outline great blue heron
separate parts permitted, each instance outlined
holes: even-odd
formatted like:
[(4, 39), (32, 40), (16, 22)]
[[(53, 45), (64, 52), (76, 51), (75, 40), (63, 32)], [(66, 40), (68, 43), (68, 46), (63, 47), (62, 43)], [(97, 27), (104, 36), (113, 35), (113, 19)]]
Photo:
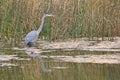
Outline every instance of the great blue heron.
[(25, 45), (28, 47), (33, 47), (35, 42), (36, 42), (41, 31), (43, 27), (44, 22), (46, 17), (50, 16), (54, 16), (51, 14), (44, 14), (42, 18), (42, 21), (39, 28), (37, 29), (39, 30), (34, 30), (28, 33), (25, 38)]

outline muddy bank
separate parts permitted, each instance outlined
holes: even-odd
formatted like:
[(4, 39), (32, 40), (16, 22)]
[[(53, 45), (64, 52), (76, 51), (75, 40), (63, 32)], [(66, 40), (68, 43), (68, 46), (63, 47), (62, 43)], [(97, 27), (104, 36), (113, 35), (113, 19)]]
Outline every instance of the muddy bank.
[[(120, 54), (115, 53), (117, 54), (113, 54), (101, 55), (77, 55), (73, 57), (74, 56), (49, 56), (49, 58), (51, 58), (55, 60), (55, 61), (59, 61), (57, 60), (67, 62), (82, 63), (94, 63), (105, 64), (103, 63), (112, 64), (120, 64)], [(42, 57), (46, 58), (48, 57), (44, 56)]]
[(88, 40), (88, 38), (81, 38), (73, 40), (71, 39), (72, 40), (63, 41), (49, 42), (45, 42), (43, 41), (44, 42), (39, 41), (37, 42), (41, 44), (37, 45), (40, 47), (38, 48), (47, 49), (73, 49), (84, 50), (88, 50), (95, 51), (93, 50), (98, 51), (96, 50), (101, 51), (120, 51), (120, 37), (115, 37), (113, 41), (106, 40), (102, 41), (101, 38), (97, 38), (97, 40), (91, 41)]

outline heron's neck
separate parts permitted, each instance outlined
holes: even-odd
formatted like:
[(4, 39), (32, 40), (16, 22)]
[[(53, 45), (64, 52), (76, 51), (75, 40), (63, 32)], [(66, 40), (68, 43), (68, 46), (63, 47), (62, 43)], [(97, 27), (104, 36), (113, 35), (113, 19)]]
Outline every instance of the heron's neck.
[(42, 20), (42, 21), (38, 30), (37, 29), (39, 35), (39, 33), (40, 33), (43, 27), (45, 18), (43, 15)]

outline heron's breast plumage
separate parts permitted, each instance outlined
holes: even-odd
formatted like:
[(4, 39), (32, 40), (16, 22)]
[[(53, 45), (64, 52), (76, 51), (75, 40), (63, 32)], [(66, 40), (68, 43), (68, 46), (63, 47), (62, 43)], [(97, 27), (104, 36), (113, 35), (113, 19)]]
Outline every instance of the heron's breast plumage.
[(38, 37), (38, 32), (34, 30), (30, 32), (26, 35), (25, 39), (25, 43), (28, 44), (30, 42), (36, 42)]

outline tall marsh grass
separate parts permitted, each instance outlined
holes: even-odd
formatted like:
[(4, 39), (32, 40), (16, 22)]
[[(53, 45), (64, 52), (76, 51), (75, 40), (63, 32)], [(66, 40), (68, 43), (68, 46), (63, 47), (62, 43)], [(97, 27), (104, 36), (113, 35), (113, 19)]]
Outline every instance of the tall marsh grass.
[(70, 38), (74, 38), (87, 37), (90, 39), (92, 39), (94, 37), (102, 37), (103, 41), (104, 39), (104, 37), (109, 37), (120, 36), (120, 27), (119, 29), (120, 23), (120, 0), (0, 0), (0, 40), (5, 41), (7, 41), (14, 45), (15, 44), (18, 42), (19, 42), (24, 39), (25, 35), (29, 32), (34, 29), (38, 29), (38, 28), (40, 24), (42, 15), (46, 12), (52, 13), (56, 16), (53, 18), (47, 18), (45, 22), (44, 27), (40, 35), (40, 37), (49, 40), (57, 40), (62, 39), (62, 40)]

